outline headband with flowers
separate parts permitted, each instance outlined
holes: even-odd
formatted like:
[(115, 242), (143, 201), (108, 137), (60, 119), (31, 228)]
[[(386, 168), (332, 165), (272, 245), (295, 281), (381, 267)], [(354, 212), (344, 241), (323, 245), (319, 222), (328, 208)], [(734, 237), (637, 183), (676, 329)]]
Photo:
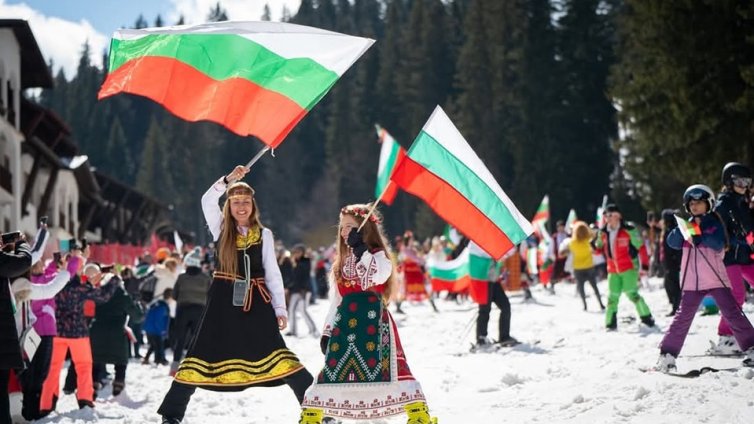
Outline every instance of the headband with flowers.
[(382, 223), (377, 215), (373, 213), (370, 216), (369, 213), (369, 209), (360, 207), (343, 207), (341, 210), (341, 214), (349, 214), (353, 215), (358, 216), (363, 219), (364, 219), (369, 215), (369, 219), (373, 223), (377, 224)]

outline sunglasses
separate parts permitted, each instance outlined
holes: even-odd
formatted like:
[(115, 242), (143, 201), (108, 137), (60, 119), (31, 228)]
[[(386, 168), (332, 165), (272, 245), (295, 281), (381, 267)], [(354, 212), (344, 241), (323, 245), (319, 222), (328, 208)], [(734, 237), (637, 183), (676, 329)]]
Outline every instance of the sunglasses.
[(732, 179), (733, 183), (736, 187), (743, 188), (747, 188), (751, 186), (752, 182), (752, 178), (741, 177), (737, 177)]

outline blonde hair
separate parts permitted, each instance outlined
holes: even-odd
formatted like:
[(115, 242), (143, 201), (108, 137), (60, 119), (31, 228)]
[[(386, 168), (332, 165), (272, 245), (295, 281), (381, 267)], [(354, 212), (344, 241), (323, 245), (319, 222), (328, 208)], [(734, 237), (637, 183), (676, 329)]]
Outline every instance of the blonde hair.
[(586, 241), (590, 240), (592, 236), (591, 231), (585, 222), (581, 221), (577, 221), (573, 226), (573, 231), (574, 239), (578, 241)]
[(219, 271), (233, 275), (238, 275), (238, 265), (236, 239), (239, 234), (236, 221), (231, 215), (230, 204), (232, 197), (242, 195), (247, 195), (252, 197), (252, 213), (250, 219), (251, 227), (264, 228), (259, 217), (260, 214), (254, 194), (254, 190), (247, 184), (243, 182), (236, 182), (227, 187), (226, 193), (226, 198), (222, 210), (223, 220), (221, 233), (218, 243), (218, 247)]
[[(342, 218), (345, 215), (351, 215), (360, 226), (364, 222), (364, 218), (361, 216), (363, 211), (371, 209), (372, 204), (352, 204), (344, 207), (341, 211), (335, 243), (337, 248), (337, 253), (334, 258), (331, 270), (332, 281), (336, 283), (342, 282), (341, 269), (341, 261), (349, 252), (349, 248), (346, 243), (340, 235)], [(383, 250), (391, 264), (391, 267), (394, 267), (393, 254), (381, 223), (383, 218), (376, 208), (370, 218), (366, 223), (361, 230), (362, 237), (369, 250)], [(384, 304), (388, 302), (394, 285), (395, 275), (395, 269), (393, 269), (385, 284), (385, 289), (382, 295)]]

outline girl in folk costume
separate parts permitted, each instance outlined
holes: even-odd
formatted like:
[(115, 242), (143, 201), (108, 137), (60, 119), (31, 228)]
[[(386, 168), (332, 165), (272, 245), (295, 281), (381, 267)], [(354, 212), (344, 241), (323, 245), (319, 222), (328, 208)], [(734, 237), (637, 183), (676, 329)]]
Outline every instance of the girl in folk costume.
[(338, 236), (336, 241), (337, 253), (333, 263), (331, 275), (331, 308), (327, 318), (320, 345), (325, 356), (325, 364), (315, 383), (306, 393), (300, 424), (321, 424), (324, 415), (369, 420), (407, 412), (411, 424), (436, 422), (436, 418), (430, 418), (421, 386), (410, 372), (395, 323), (386, 306), (395, 272), (379, 215), (369, 215), (370, 205), (348, 205), (341, 210)]
[[(188, 402), (197, 387), (215, 391), (240, 391), (253, 386), (274, 386), (289, 384), (300, 403), (313, 379), (292, 351), (288, 350), (280, 332), (287, 327), (287, 315), (281, 274), (276, 259), (272, 232), (260, 223), (259, 212), (252, 187), (239, 181), (249, 170), (239, 165), (229, 175), (218, 180), (202, 197), (202, 207), (208, 226), (218, 246), (218, 260), (206, 307), (194, 340), (185, 358), (180, 364), (171, 387), (158, 411), (163, 417), (163, 424), (180, 423), (184, 416)], [(218, 202), (223, 193), (227, 195), (223, 208), (219, 208)]]

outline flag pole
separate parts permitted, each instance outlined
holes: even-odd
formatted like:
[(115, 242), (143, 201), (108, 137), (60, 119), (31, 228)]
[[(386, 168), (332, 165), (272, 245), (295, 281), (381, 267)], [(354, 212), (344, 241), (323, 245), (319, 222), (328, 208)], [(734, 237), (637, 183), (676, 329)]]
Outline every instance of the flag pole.
[(379, 203), (390, 187), (393, 181), (389, 181), (385, 188), (377, 199), (360, 225), (357, 230), (357, 232), (360, 232), (363, 227), (374, 211)]
[(248, 169), (250, 169), (252, 165), (260, 159), (270, 148), (269, 146), (265, 145), (260, 151), (256, 153), (256, 155), (244, 166)]

